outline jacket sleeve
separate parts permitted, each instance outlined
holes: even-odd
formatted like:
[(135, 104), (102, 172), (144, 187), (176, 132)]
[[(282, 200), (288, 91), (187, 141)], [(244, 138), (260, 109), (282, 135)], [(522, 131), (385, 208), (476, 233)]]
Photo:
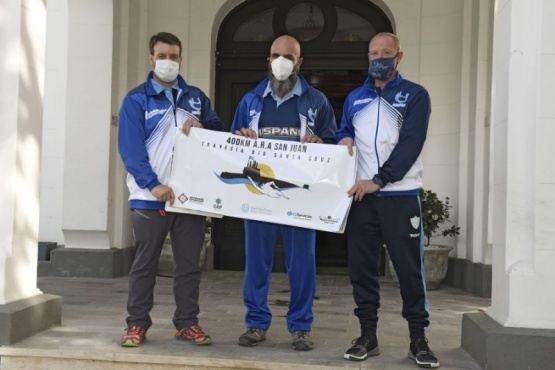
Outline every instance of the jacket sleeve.
[(315, 128), (315, 134), (322, 139), (324, 143), (329, 144), (335, 144), (335, 133), (337, 129), (337, 126), (333, 109), (327, 98), (322, 94), (321, 95), (322, 101), (317, 118), (318, 121)]
[(389, 157), (378, 170), (378, 176), (385, 184), (402, 180), (406, 174), (417, 160), (422, 150), (426, 139), (429, 120), (431, 112), (431, 104), (429, 95), (427, 91), (422, 89), (413, 99), (407, 109), (399, 135), (399, 140)]
[(247, 102), (246, 95), (240, 102), (236, 110), (231, 127), (230, 132), (234, 133), (242, 128), (248, 128)]
[(210, 99), (203, 93), (201, 93), (202, 105), (203, 109), (202, 113), (201, 122), (206, 129), (217, 131), (223, 131), (223, 125), (219, 117), (213, 109), (211, 105)]
[(336, 132), (335, 137), (336, 142), (338, 142), (344, 138), (348, 137), (354, 140), (355, 136), (354, 127), (352, 123), (352, 118), (349, 109), (351, 105), (350, 100), (351, 100), (349, 95), (344, 103), (341, 122), (340, 127)]
[(145, 141), (146, 137), (144, 128), (145, 120), (145, 110), (139, 101), (128, 95), (125, 97), (119, 112), (118, 127), (118, 149), (124, 165), (128, 173), (134, 177), (135, 181), (140, 188), (147, 188), (151, 190), (160, 184), (157, 176), (150, 165), (149, 160), (148, 153), (145, 146)]

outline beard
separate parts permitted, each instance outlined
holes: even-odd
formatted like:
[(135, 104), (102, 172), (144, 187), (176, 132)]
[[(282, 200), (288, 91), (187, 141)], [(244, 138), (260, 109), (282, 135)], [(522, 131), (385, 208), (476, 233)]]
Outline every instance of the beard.
[(270, 79), (270, 85), (273, 92), (279, 96), (283, 96), (290, 92), (293, 89), (298, 79), (299, 68), (295, 68), (290, 76), (286, 79), (282, 81), (276, 79), (272, 72), (271, 65), (269, 65), (268, 72), (268, 76)]

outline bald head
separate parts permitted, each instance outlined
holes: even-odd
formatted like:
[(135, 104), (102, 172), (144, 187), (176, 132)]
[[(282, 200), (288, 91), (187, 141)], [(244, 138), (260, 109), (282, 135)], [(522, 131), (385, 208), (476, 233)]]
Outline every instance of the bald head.
[(299, 42), (293, 37), (288, 35), (277, 37), (272, 44), (271, 49), (271, 56), (278, 52), (281, 56), (285, 56), (285, 54), (289, 54), (295, 56), (296, 59), (300, 59), (301, 49)]

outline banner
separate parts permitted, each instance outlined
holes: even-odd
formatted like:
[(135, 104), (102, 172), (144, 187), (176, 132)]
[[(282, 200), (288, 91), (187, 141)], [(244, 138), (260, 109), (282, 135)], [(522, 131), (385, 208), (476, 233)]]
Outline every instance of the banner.
[(354, 184), (356, 171), (356, 155), (349, 156), (347, 147), (323, 144), (302, 144), (298, 142), (264, 139), (254, 140), (228, 133), (192, 128), (188, 137), (180, 133), (176, 136), (169, 187), (173, 189), (176, 197), (173, 206), (166, 205), (167, 211), (203, 214), (214, 217), (229, 216), (334, 232), (343, 232), (352, 199), (347, 196), (348, 189)]

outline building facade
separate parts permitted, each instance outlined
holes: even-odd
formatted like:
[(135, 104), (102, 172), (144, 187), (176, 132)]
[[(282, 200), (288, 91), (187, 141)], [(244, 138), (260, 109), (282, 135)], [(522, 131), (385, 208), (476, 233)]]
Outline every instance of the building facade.
[[(56, 251), (58, 273), (108, 277), (124, 274), (132, 254), (132, 240), (124, 169), (117, 153), (117, 116), (120, 103), (128, 90), (143, 82), (149, 70), (147, 42), (151, 35), (164, 30), (176, 34), (183, 42), (182, 77), (207, 92), (228, 128), (235, 102), (246, 89), (264, 73), (271, 38), (284, 31), (295, 34), (302, 42), (305, 69), (314, 84), (331, 95), (330, 99), (339, 106), (342, 94), (360, 81), (367, 66), (364, 51), (371, 33), (389, 29), (399, 35), (405, 56), (399, 68), (403, 76), (428, 88), (433, 103), (428, 139), (423, 154), (425, 187), (451, 199), (455, 223), (462, 228), (459, 238), (437, 240), (452, 247), (452, 280), (475, 294), (491, 291), (492, 305), (481, 318), (466, 317), (462, 336), (488, 338), (488, 319), (501, 328), (546, 329), (553, 342), (555, 318), (551, 313), (555, 298), (555, 227), (555, 171), (550, 163), (555, 154), (550, 134), (555, 132), (554, 92), (549, 88), (555, 84), (555, 4), (551, 1), (481, 0), (305, 0), (23, 0), (19, 2), (1, 0), (0, 5), (0, 43), (4, 52), (0, 69), (0, 168), (6, 180), (1, 183), (0, 202), (4, 210), (0, 229), (0, 308), (10, 312), (15, 302), (34, 301), (43, 296), (36, 286), (36, 246), (39, 241), (54, 242), (66, 248)], [(57, 304), (54, 297), (42, 297), (41, 305)]]

